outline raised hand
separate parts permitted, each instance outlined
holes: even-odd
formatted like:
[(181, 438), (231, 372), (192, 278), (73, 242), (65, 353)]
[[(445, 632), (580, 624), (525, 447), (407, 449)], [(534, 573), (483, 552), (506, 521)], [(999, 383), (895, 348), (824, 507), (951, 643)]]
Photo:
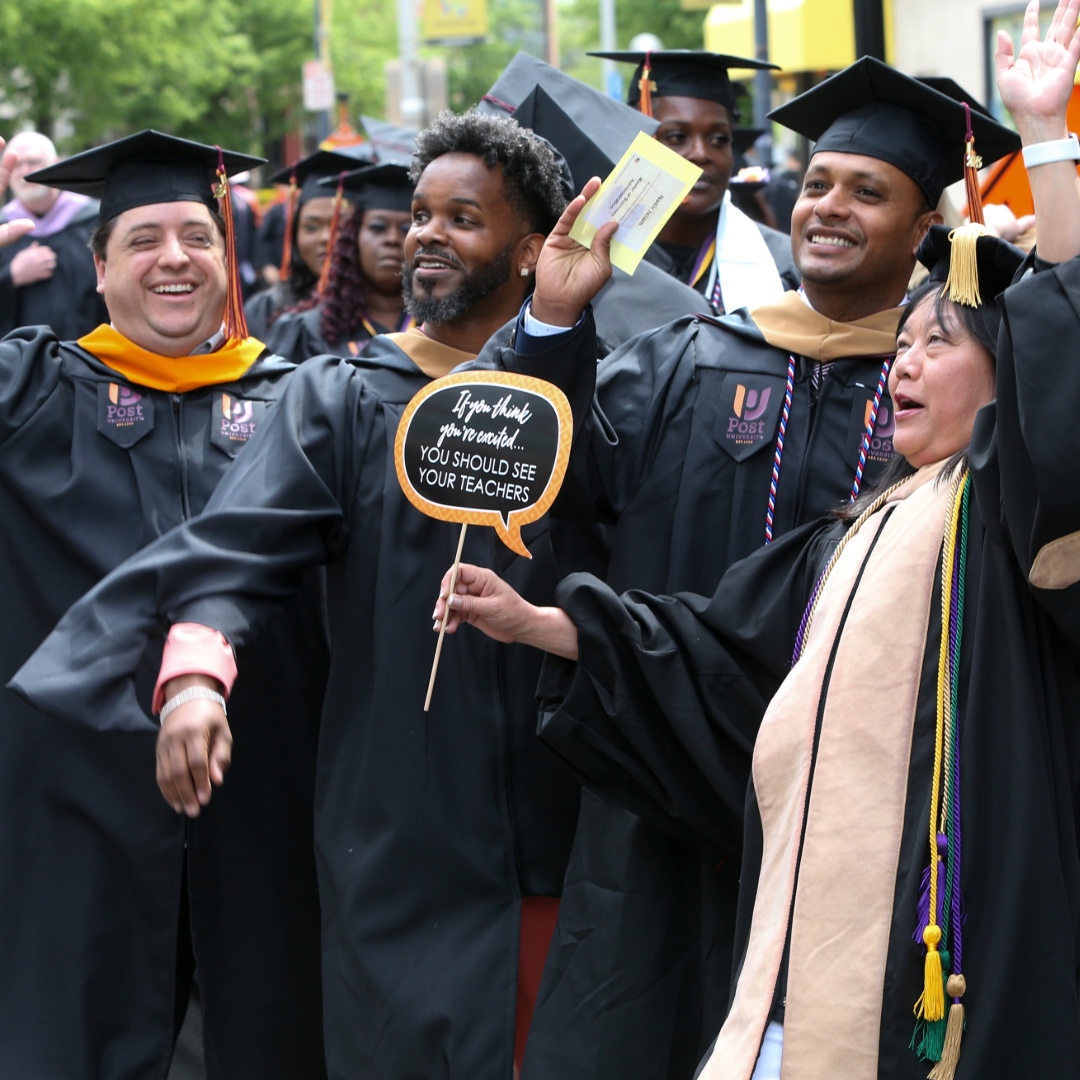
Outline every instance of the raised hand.
[(618, 227), (617, 222), (610, 222), (599, 230), (587, 250), (570, 237), (570, 230), (586, 203), (600, 186), (600, 179), (595, 177), (588, 181), (578, 196), (570, 202), (546, 240), (536, 265), (536, 282), (531, 308), (533, 316), (539, 320), (557, 326), (572, 326), (577, 322), (585, 308), (611, 275), (610, 242)]
[[(0, 248), (16, 241), (31, 232), (35, 227), (33, 222), (28, 219), (18, 219), (0, 225)], [(0, 159), (0, 190), (5, 190), (9, 187), (10, 175), (17, 161), (17, 155), (12, 151), (5, 151)], [(5, 144), (4, 139), (0, 139), (0, 150), (4, 150)]]
[(999, 31), (995, 56), (998, 87), (1004, 104), (1014, 119), (1025, 144), (1067, 137), (1066, 110), (1073, 89), (1075, 74), (1080, 57), (1080, 35), (1077, 28), (1080, 0), (1060, 0), (1044, 39), (1039, 38), (1039, 0), (1031, 0), (1026, 8), (1019, 51), (1015, 56), (1012, 41), (1006, 33)]

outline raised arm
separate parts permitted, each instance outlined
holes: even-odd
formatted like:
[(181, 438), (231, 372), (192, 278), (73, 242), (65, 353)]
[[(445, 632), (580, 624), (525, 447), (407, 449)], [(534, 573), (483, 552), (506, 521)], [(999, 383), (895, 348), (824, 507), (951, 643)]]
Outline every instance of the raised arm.
[[(1039, 38), (1039, 0), (1031, 0), (1026, 9), (1019, 51), (1015, 56), (1010, 36), (999, 30), (996, 53), (997, 81), (1003, 102), (1013, 117), (1026, 149), (1025, 157), (1035, 208), (1038, 256), (1049, 262), (1060, 263), (1080, 255), (1080, 182), (1074, 157), (1058, 158), (1053, 143), (1069, 139), (1066, 115), (1080, 55), (1080, 31), (1077, 27), (1080, 0), (1060, 0), (1044, 39)], [(1037, 165), (1039, 157), (1054, 158)]]

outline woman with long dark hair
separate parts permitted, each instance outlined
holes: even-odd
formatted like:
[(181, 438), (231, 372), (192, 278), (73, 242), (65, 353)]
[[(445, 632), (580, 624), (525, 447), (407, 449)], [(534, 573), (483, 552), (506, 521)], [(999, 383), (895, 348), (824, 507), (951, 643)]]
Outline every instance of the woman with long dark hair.
[[(324, 263), (333, 242), (335, 210), (335, 191), (320, 184), (321, 178), (333, 176), (335, 184), (338, 175), (355, 169), (359, 162), (355, 157), (329, 151), (319, 150), (271, 176), (272, 182), (290, 184), (286, 208), (285, 241), (278, 283), (250, 297), (244, 307), (250, 335), (266, 342), (272, 327), (283, 313), (302, 311), (314, 306), (318, 301), (317, 288)], [(347, 201), (339, 208), (339, 221), (348, 215), (351, 206)]]
[(334, 244), (325, 292), (317, 304), (304, 312), (283, 315), (271, 330), (267, 346), (298, 363), (318, 354), (358, 355), (366, 343), (378, 334), (408, 329), (412, 322), (405, 312), (401, 286), (401, 268), (404, 258), (404, 238), (411, 224), (411, 187), (407, 166), (385, 163), (347, 174), (342, 183), (356, 201), (353, 214), (343, 223)]

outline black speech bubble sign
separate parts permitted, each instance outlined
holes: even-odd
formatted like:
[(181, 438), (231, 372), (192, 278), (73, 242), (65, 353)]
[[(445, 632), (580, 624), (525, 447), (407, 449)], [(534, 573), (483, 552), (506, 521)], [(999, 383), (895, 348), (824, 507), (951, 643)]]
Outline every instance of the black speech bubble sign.
[(566, 470), (572, 433), (570, 405), (558, 387), (541, 380), (503, 372), (480, 371), (453, 375), (432, 382), (411, 400), (400, 421), (394, 449), (398, 479), (409, 500), (427, 515), (443, 520), (492, 525), (509, 548), (526, 557), (530, 555), (520, 536), (521, 526), (542, 516), (554, 500)]

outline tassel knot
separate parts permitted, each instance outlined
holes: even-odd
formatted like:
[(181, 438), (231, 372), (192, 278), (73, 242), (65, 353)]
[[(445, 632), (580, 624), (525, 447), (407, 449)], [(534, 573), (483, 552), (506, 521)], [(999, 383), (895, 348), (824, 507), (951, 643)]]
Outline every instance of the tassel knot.
[(916, 1005), (916, 1015), (928, 1021), (940, 1020), (945, 1016), (944, 997), (944, 987), (941, 956), (937, 946), (941, 939), (941, 928), (934, 925), (928, 925), (923, 932), (923, 939), (927, 948), (924, 971), (924, 991)]

